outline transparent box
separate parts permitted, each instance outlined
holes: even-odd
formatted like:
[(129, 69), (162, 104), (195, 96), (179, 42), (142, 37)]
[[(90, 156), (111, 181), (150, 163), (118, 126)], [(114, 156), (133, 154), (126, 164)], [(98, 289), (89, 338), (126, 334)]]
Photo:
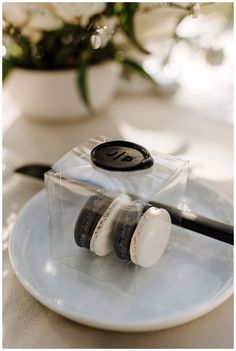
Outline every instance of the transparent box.
[[(151, 150), (150, 153), (154, 161), (153, 166), (147, 169), (132, 171), (116, 171), (106, 170), (93, 164), (91, 157), (91, 151), (98, 145), (111, 140), (105, 137), (96, 137), (78, 145), (56, 162), (45, 175), (49, 220), (49, 236), (50, 254), (53, 259), (74, 269), (85, 276), (88, 281), (99, 281), (111, 287), (133, 295), (146, 284), (156, 270), (165, 253), (164, 249), (156, 263), (145, 266), (152, 255), (148, 252), (156, 249), (150, 243), (149, 237), (159, 242), (156, 235), (160, 235), (168, 226), (160, 214), (163, 208), (169, 212), (173, 224), (179, 224), (184, 203), (185, 190), (188, 174), (188, 161), (183, 160)], [(156, 252), (163, 246), (159, 243)], [(126, 235), (128, 231), (131, 238)], [(169, 239), (171, 242), (171, 233)]]

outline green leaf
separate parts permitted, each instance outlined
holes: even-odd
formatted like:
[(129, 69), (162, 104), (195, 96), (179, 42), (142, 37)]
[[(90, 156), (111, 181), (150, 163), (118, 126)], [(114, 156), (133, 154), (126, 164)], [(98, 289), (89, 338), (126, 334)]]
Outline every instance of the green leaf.
[(142, 46), (137, 40), (134, 28), (134, 17), (137, 10), (139, 6), (139, 3), (117, 3), (116, 6), (116, 11), (120, 24), (121, 28), (126, 35), (129, 39), (136, 47), (138, 49), (142, 52), (146, 54), (150, 53), (144, 48)]
[(114, 15), (115, 15), (115, 8), (114, 10), (115, 6), (115, 3), (107, 3), (106, 6), (106, 8), (103, 14), (108, 17), (110, 17)]
[(80, 96), (86, 107), (90, 110), (91, 110), (91, 106), (88, 95), (87, 80), (87, 70), (89, 66), (90, 60), (90, 53), (86, 51), (81, 57), (80, 65), (78, 71), (78, 76), (77, 81), (79, 89)]
[(129, 58), (122, 58), (124, 59), (120, 59), (121, 64), (128, 67), (132, 69), (142, 76), (147, 79), (156, 86), (157, 84), (153, 78), (148, 74), (141, 64), (134, 60)]
[(8, 76), (14, 66), (13, 65), (8, 59), (4, 58), (2, 60), (2, 81), (4, 82), (5, 80)]

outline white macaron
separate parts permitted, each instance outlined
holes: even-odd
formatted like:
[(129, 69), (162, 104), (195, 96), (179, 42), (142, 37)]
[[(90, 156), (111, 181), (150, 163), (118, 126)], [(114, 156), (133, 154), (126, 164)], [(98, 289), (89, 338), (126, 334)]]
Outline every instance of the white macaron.
[(150, 207), (142, 216), (139, 221), (137, 226), (133, 234), (130, 245), (130, 253), (131, 261), (136, 264), (143, 267), (150, 267), (157, 263), (164, 251), (168, 243), (170, 235), (171, 229), (171, 219), (169, 213), (165, 209), (161, 209), (153, 207)]

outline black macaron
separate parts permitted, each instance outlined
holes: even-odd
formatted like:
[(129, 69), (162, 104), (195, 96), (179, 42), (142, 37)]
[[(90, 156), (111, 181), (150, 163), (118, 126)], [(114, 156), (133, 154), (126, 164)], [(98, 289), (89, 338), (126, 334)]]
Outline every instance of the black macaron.
[(74, 238), (77, 245), (89, 249), (90, 247), (90, 242), (95, 229), (100, 219), (113, 200), (114, 199), (104, 195), (100, 194), (96, 195), (90, 197), (82, 209), (76, 221), (74, 232)]
[(120, 211), (114, 224), (113, 235), (113, 247), (116, 254), (120, 259), (129, 260), (131, 259), (130, 254), (130, 245), (132, 237), (137, 226), (143, 214), (150, 206), (144, 206), (139, 203), (134, 203), (125, 207)]

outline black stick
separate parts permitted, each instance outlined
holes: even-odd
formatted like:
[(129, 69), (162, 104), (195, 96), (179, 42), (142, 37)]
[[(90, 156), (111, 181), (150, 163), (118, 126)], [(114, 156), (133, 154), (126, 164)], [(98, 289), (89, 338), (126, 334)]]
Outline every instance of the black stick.
[[(234, 227), (230, 225), (213, 220), (199, 215), (189, 211), (182, 211), (173, 207), (162, 204), (155, 202), (151, 201), (149, 202), (152, 206), (165, 208), (169, 213), (171, 217), (172, 223), (174, 224), (193, 231), (221, 241), (233, 245), (234, 243)], [(51, 166), (47, 165), (32, 164), (15, 169), (15, 172), (30, 176), (44, 181), (44, 173), (51, 169)]]
[(194, 213), (191, 211), (182, 211), (178, 209), (162, 204), (155, 202), (151, 201), (149, 202), (152, 206), (164, 208), (169, 212), (173, 224), (177, 225), (182, 227), (199, 233), (204, 235), (224, 242), (233, 245), (234, 243), (234, 227), (230, 225), (211, 219), (202, 216)]

